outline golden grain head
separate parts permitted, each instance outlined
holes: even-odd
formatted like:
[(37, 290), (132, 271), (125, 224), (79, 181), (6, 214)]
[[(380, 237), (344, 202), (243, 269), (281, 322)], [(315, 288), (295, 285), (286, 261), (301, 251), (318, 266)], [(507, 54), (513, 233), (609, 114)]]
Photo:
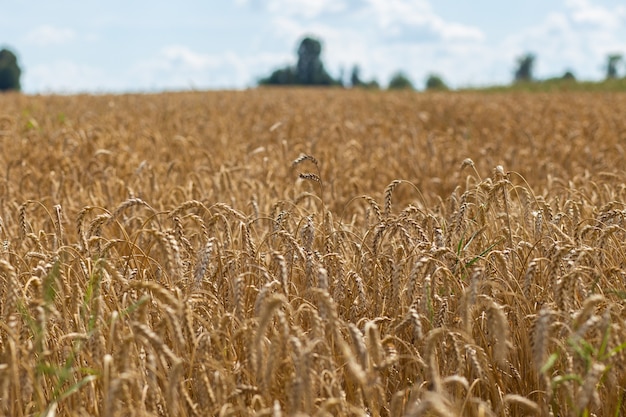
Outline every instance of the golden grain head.
[(615, 94), (499, 94), (459, 93), (440, 95), (334, 90), (266, 89), (242, 92), (206, 92), (108, 96), (40, 96), (0, 95), (4, 168), (0, 212), (0, 415), (114, 416), (281, 415), (393, 416), (398, 415), (626, 415), (622, 359), (626, 333), (624, 320), (626, 216), (626, 174), (617, 168), (626, 164), (622, 145), (626, 122), (618, 110), (626, 107), (626, 96)]

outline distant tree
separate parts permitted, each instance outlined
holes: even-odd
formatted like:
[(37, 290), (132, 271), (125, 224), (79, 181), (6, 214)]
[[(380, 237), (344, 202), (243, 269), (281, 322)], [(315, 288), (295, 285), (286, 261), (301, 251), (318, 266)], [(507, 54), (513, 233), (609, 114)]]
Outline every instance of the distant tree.
[(290, 66), (276, 70), (268, 77), (260, 80), (258, 84), (265, 85), (340, 85), (341, 82), (332, 78), (325, 69), (320, 57), (322, 49), (321, 43), (317, 40), (310, 37), (305, 37), (301, 42), (298, 48), (298, 60), (295, 67)]
[(19, 91), (21, 88), (20, 82), (21, 70), (18, 64), (16, 55), (8, 49), (2, 49), (0, 52), (0, 91), (14, 90)]
[(263, 85), (292, 85), (297, 84), (296, 70), (292, 67), (287, 67), (275, 70), (269, 77), (261, 79), (259, 83)]
[(568, 70), (567, 70), (561, 78), (562, 80), (575, 81), (576, 81), (576, 78), (572, 71)]
[(426, 84), (426, 89), (429, 90), (447, 90), (448, 88), (446, 84), (440, 76), (436, 74), (431, 74), (427, 77)]
[(299, 84), (308, 85), (326, 84), (327, 85), (332, 83), (332, 79), (325, 70), (322, 62), (320, 56), (322, 49), (321, 43), (318, 40), (308, 37), (303, 39), (298, 49), (298, 60), (296, 70), (296, 76)]
[(396, 72), (392, 77), (387, 88), (391, 90), (400, 89), (414, 89), (413, 84), (405, 74), (401, 72)]
[(620, 54), (610, 54), (607, 58), (607, 74), (606, 78), (609, 79), (613, 79), (618, 77), (617, 68), (617, 66), (622, 59), (624, 57)]
[(352, 87), (360, 87), (364, 85), (365, 84), (360, 78), (360, 69), (359, 67), (355, 65), (352, 70), (351, 76), (350, 79), (350, 83)]
[(515, 82), (525, 82), (533, 80), (533, 68), (536, 57), (531, 53), (527, 53), (517, 59), (517, 64), (518, 66), (515, 72)]
[(380, 87), (378, 82), (374, 79), (370, 81), (363, 81), (360, 77), (360, 68), (355, 65), (352, 70), (350, 80), (350, 84), (352, 87), (356, 87), (370, 89), (379, 89)]

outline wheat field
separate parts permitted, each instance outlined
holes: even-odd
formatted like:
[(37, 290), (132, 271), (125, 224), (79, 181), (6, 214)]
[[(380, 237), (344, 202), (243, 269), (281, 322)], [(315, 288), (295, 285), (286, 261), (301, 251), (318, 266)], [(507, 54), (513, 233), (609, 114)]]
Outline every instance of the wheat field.
[(626, 95), (607, 93), (428, 93), (290, 89), (258, 89), (238, 92), (194, 92), (145, 95), (55, 96), (0, 95), (0, 314), (0, 415), (12, 416), (591, 416), (626, 414), (626, 312), (626, 156)]

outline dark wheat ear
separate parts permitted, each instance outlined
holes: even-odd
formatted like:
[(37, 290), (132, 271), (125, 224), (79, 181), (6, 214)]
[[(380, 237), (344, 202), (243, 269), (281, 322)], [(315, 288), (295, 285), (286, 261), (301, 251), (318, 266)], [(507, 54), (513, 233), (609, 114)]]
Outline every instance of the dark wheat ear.
[(299, 172), (298, 175), (299, 178), (305, 180), (316, 182), (320, 187), (323, 191), (323, 183), (320, 172), (318, 160), (314, 157), (310, 155), (306, 154), (302, 154), (292, 162), (291, 166), (294, 168), (305, 161), (309, 161), (314, 164), (317, 173), (309, 172)]
[(299, 157), (292, 161), (292, 167), (295, 167), (305, 161), (309, 161), (313, 163), (316, 167), (319, 167), (318, 160), (314, 157), (310, 155), (306, 154), (301, 154)]
[(299, 176), (299, 178), (316, 182), (319, 184), (321, 184), (321, 180), (319, 176), (313, 173), (300, 173)]

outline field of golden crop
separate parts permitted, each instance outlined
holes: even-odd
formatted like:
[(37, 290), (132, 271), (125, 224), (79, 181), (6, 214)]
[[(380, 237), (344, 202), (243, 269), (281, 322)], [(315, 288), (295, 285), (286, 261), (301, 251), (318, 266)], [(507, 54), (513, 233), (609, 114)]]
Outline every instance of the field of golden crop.
[(590, 93), (437, 93), (261, 89), (237, 92), (206, 92), (108, 96), (0, 96), (0, 416), (437, 416), (620, 415), (626, 413), (626, 134), (626, 95)]

